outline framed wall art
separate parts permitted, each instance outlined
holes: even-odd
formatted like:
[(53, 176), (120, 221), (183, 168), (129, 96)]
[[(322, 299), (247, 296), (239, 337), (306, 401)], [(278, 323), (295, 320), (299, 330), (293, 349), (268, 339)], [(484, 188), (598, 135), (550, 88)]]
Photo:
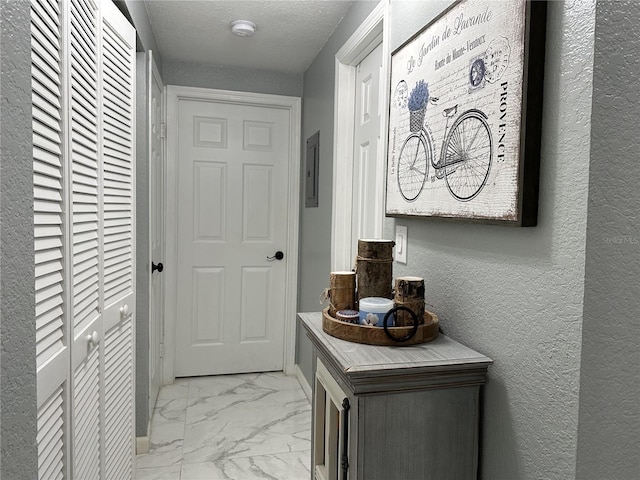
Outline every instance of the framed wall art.
[(453, 5), (392, 53), (391, 66), (387, 169), (386, 214), (390, 216), (414, 216), (527, 226), (534, 226), (537, 221), (538, 188), (546, 10), (546, 2), (517, 0), (461, 0)]

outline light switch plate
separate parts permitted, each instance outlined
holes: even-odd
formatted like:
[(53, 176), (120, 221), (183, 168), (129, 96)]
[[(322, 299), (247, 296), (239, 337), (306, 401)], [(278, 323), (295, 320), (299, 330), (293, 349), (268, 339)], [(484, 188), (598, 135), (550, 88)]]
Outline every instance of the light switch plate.
[(396, 225), (395, 234), (395, 261), (407, 265), (407, 246), (408, 242), (407, 237), (407, 226)]

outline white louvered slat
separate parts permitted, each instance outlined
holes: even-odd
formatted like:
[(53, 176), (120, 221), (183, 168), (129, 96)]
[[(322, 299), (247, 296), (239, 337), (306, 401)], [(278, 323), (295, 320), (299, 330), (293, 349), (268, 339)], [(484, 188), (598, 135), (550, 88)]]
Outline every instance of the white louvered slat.
[(110, 305), (131, 293), (133, 289), (133, 254), (132, 250), (133, 196), (132, 182), (133, 168), (133, 137), (132, 133), (133, 121), (133, 63), (129, 48), (112, 26), (106, 22), (103, 26), (103, 137), (103, 161), (104, 237), (104, 275), (105, 305)]
[(100, 403), (99, 370), (100, 352), (99, 348), (94, 348), (89, 355), (85, 362), (80, 365), (74, 373), (74, 453), (74, 473), (73, 478), (91, 480), (100, 478), (100, 423), (99, 419)]
[(133, 399), (132, 394), (133, 370), (132, 357), (133, 353), (132, 336), (132, 319), (129, 319), (107, 333), (105, 340), (105, 470), (110, 478), (116, 478), (124, 480), (132, 478), (133, 470), (132, 441), (134, 435), (133, 428)]
[(42, 404), (38, 410), (37, 419), (38, 470), (40, 479), (62, 480), (65, 474), (64, 457), (64, 444), (65, 440), (64, 425), (64, 414), (65, 410), (64, 401), (64, 390), (61, 385), (53, 394), (53, 395)]
[(73, 289), (72, 298), (74, 326), (78, 331), (91, 323), (100, 313), (100, 288), (98, 275), (100, 226), (99, 217), (99, 185), (100, 177), (98, 135), (98, 33), (96, 12), (92, 3), (86, 0), (71, 0), (70, 40), (69, 44), (71, 85), (70, 94), (71, 120), (71, 184)]
[(31, 4), (31, 35), (32, 87), (34, 195), (35, 277), (36, 352), (38, 369), (42, 367), (49, 359), (63, 351), (65, 344), (64, 289), (63, 281), (64, 261), (63, 233), (64, 229), (63, 202), (62, 111), (61, 46), (61, 20), (58, 5), (52, 2), (34, 0)]

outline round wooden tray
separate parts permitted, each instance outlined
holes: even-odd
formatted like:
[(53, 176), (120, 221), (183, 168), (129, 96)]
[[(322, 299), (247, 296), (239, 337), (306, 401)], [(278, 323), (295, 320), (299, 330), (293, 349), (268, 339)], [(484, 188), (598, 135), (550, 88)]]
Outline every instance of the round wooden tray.
[[(425, 311), (424, 318), (425, 323), (418, 326), (416, 334), (410, 340), (403, 342), (398, 342), (391, 339), (386, 335), (383, 328), (356, 324), (347, 323), (330, 316), (327, 308), (323, 310), (323, 320), (322, 325), (324, 332), (337, 338), (352, 342), (374, 345), (389, 346), (405, 346), (418, 344), (428, 342), (434, 339), (438, 336), (439, 328), (439, 321), (437, 315), (431, 312)], [(388, 327), (389, 331), (394, 337), (401, 338), (409, 334), (413, 329), (412, 325), (407, 327)]]

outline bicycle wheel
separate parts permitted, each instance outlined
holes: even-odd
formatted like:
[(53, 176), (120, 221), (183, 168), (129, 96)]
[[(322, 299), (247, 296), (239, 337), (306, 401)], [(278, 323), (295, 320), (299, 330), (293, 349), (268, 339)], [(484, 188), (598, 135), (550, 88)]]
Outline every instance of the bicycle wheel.
[(486, 183), (490, 170), (492, 158), (492, 138), (490, 129), (483, 113), (479, 111), (467, 111), (460, 116), (453, 125), (446, 139), (444, 150), (444, 175), (447, 186), (453, 197), (460, 201), (469, 201), (478, 195)]
[(431, 158), (431, 145), (421, 133), (413, 133), (405, 141), (400, 151), (398, 162), (397, 177), (399, 190), (404, 199), (410, 202), (415, 201), (421, 192), (427, 177), (429, 162)]

